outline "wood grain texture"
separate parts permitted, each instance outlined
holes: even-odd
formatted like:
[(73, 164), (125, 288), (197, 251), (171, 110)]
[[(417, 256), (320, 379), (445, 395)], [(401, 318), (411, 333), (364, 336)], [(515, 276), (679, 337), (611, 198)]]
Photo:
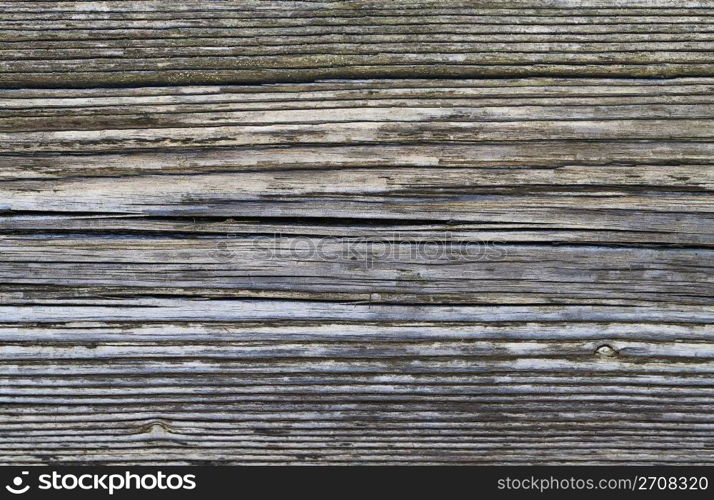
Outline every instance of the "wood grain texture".
[(514, 1), (500, 2), (377, 3), (267, 2), (0, 2), (0, 457), (0, 463), (195, 464), (714, 464), (714, 425), (714, 81), (709, 65), (714, 8), (705, 1)]
[(714, 8), (708, 1), (541, 1), (476, 1), (294, 2), (240, 0), (216, 2), (183, 1), (179, 2), (1, 2), (0, 41), (0, 84), (25, 87), (108, 86), (250, 83), (341, 78), (465, 77), (554, 75), (671, 77), (712, 75), (714, 70), (712, 19)]

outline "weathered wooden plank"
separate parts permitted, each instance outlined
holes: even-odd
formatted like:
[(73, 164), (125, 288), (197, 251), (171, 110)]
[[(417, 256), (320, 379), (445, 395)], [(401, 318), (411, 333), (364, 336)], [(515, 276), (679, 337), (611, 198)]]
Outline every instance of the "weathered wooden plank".
[(207, 2), (4, 2), (0, 8), (5, 13), (0, 21), (0, 85), (14, 87), (79, 87), (248, 82), (302, 81), (329, 78), (377, 78), (566, 75), (589, 76), (700, 76), (713, 74), (710, 3), (701, 1), (681, 2), (579, 2), (497, 2), (480, 0), (467, 2), (391, 2), (382, 5), (371, 2), (261, 2), (245, 1)]
[[(448, 235), (444, 241), (413, 243), (335, 241), (331, 238), (253, 238), (210, 239), (61, 236), (6, 237), (0, 240), (0, 281), (27, 286), (23, 294), (38, 297), (54, 288), (104, 287), (100, 294), (122, 294), (138, 286), (142, 295), (171, 293), (245, 298), (253, 296), (266, 297), (322, 298), (337, 292), (342, 300), (369, 300), (375, 302), (477, 303), (626, 305), (689, 304), (710, 304), (714, 291), (711, 270), (714, 265), (713, 249), (637, 249), (578, 246), (518, 245), (487, 242), (457, 243)], [(64, 301), (67, 293), (59, 290), (57, 300)]]
[[(475, 86), (465, 93), (461, 81), (422, 84), (412, 81), (391, 83), (391, 88), (375, 82), (354, 83), (349, 90), (328, 84), (290, 86), (236, 87), (223, 90), (220, 96), (209, 94), (161, 96), (136, 88), (133, 98), (114, 96), (114, 90), (107, 90), (99, 105), (94, 104), (97, 99), (78, 99), (70, 96), (51, 99), (54, 107), (37, 109), (37, 104), (45, 101), (26, 91), (19, 100), (16, 92), (3, 91), (3, 127), (13, 132), (0, 135), (6, 153), (33, 145), (33, 152), (56, 152), (82, 148), (85, 153), (123, 148), (142, 149), (233, 146), (265, 146), (280, 144), (401, 143), (467, 142), (549, 140), (575, 140), (587, 133), (587, 140), (640, 140), (657, 138), (662, 140), (705, 139), (710, 137), (711, 107), (705, 97), (709, 79), (687, 79), (666, 82), (654, 87), (639, 81), (641, 87), (620, 84), (620, 80), (598, 82), (619, 87), (619, 96), (611, 90), (598, 95), (592, 85), (580, 86), (573, 80), (540, 80), (529, 86), (515, 84), (505, 90)], [(664, 94), (638, 101), (632, 100), (649, 91)], [(236, 111), (218, 111), (223, 103), (233, 106)], [(321, 107), (332, 110), (327, 114), (314, 112)], [(161, 104), (169, 96), (172, 104)], [(186, 112), (179, 112), (187, 101)]]
[[(371, 237), (425, 241), (575, 242), (589, 244), (670, 244), (710, 246), (712, 177), (709, 108), (703, 102), (713, 82), (709, 79), (683, 79), (670, 81), (533, 79), (493, 81), (372, 81), (220, 88), (196, 87), (79, 91), (65, 90), (3, 91), (0, 105), (2, 136), (0, 206), (10, 213), (0, 223), (8, 231), (38, 231), (47, 230), (203, 234), (294, 233), (302, 236)], [(305, 221), (271, 222), (271, 218), (321, 218), (319, 226)], [(381, 219), (381, 226), (359, 224), (357, 219)], [(353, 222), (329, 222), (330, 218), (350, 218)], [(330, 115), (311, 112), (323, 105)], [(225, 105), (236, 109), (229, 112), (215, 110)], [(96, 213), (92, 217), (65, 212)], [(45, 215), (29, 215), (41, 208)]]
[(0, 464), (105, 463), (117, 464), (258, 463), (712, 464), (714, 223), (712, 5), (704, 1), (481, 0), (438, 2), (0, 2)]

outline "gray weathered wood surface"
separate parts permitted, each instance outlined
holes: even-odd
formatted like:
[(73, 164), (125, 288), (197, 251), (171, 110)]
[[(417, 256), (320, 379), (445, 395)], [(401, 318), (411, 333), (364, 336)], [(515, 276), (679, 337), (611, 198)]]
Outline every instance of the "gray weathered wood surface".
[(714, 3), (703, 1), (626, 0), (440, 1), (436, 2), (0, 2), (0, 463), (284, 463), (685, 464), (714, 463)]

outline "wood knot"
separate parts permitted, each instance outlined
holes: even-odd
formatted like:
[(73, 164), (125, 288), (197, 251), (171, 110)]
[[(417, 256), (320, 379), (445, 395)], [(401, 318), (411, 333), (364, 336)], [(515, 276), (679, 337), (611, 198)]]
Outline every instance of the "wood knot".
[(597, 348), (595, 352), (598, 355), (604, 357), (611, 357), (616, 356), (617, 352), (613, 347), (607, 344), (603, 344), (598, 347)]
[(143, 440), (170, 440), (174, 438), (174, 431), (168, 423), (160, 421), (153, 421), (145, 425), (139, 430)]

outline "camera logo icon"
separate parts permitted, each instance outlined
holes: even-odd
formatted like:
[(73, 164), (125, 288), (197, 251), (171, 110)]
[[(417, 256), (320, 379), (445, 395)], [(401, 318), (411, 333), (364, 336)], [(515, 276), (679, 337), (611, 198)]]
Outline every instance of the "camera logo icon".
[(12, 485), (6, 485), (6, 489), (11, 493), (16, 494), (24, 494), (30, 489), (29, 485), (22, 486), (24, 481), (24, 477), (30, 473), (27, 471), (22, 471), (21, 475), (14, 477), (12, 481)]

